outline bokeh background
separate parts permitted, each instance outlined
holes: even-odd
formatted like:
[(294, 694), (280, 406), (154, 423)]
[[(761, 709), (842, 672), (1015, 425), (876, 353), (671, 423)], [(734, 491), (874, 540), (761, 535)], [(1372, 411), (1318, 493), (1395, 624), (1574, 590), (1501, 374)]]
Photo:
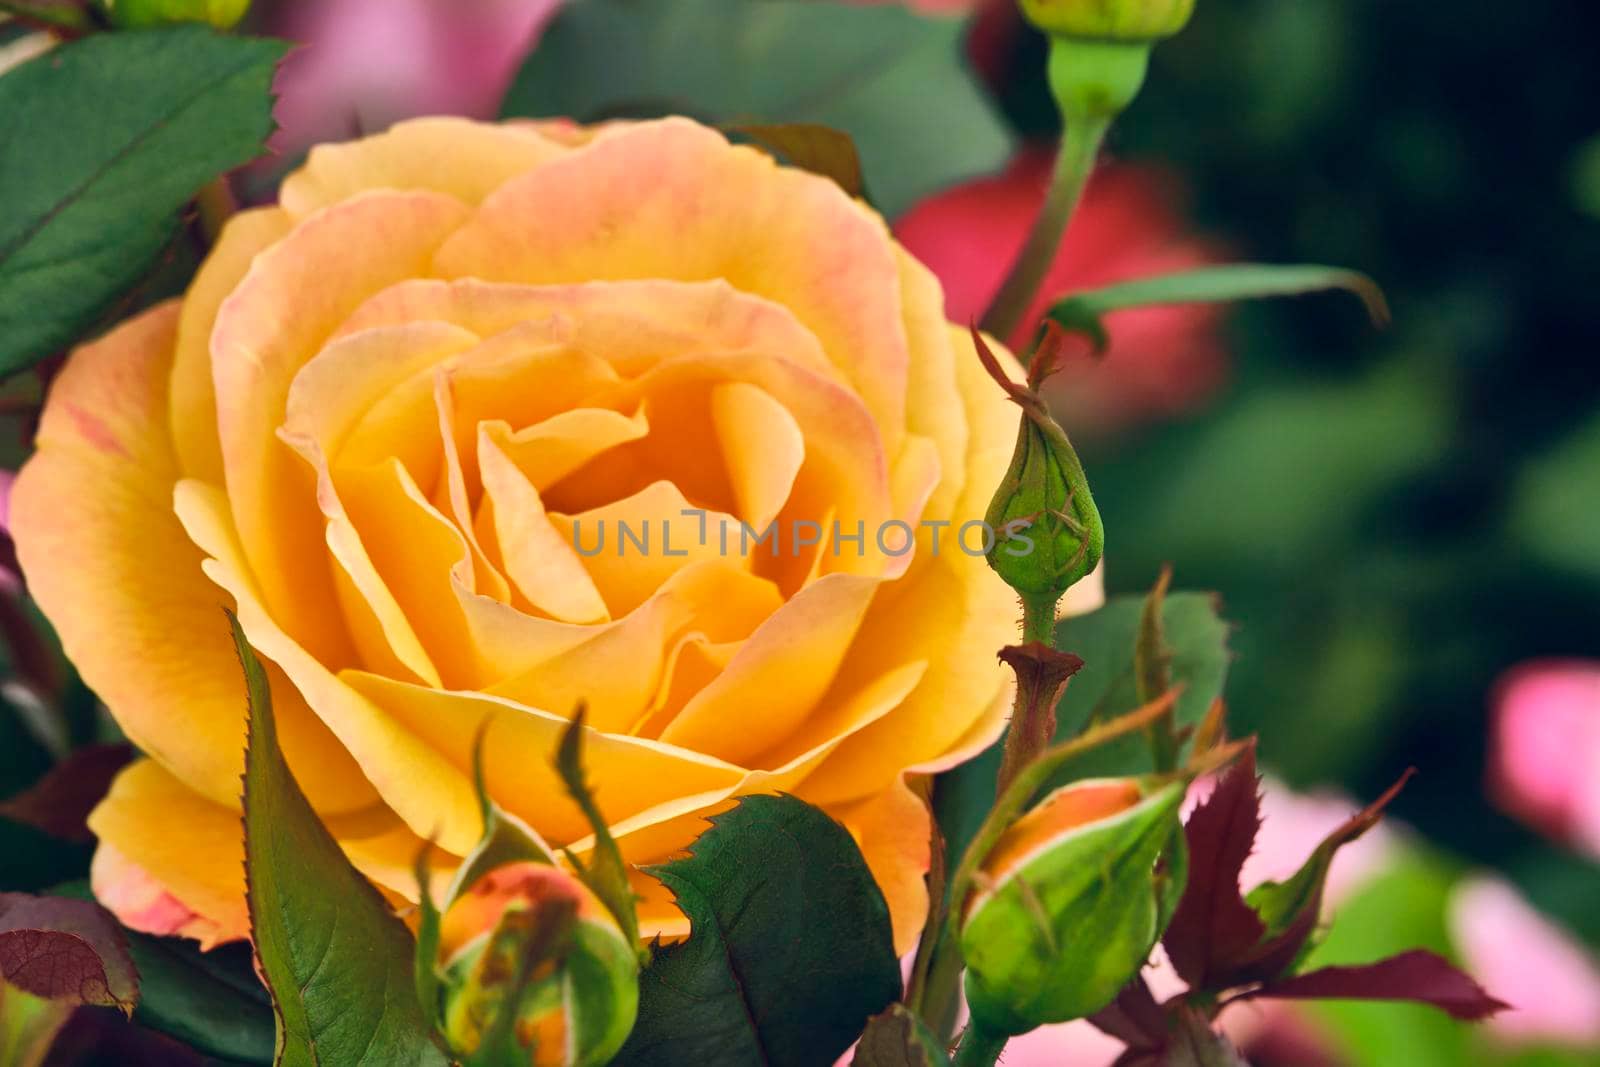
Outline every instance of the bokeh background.
[[(1394, 325), (1377, 332), (1350, 297), (1334, 294), (1229, 309), (1135, 312), (1113, 317), (1110, 356), (1072, 359), (1056, 382), (1058, 406), (1084, 454), (1108, 530), (1108, 588), (1137, 593), (1170, 561), (1180, 588), (1217, 590), (1235, 630), (1228, 694), (1236, 729), (1257, 731), (1275, 780), (1305, 796), (1268, 807), (1292, 859), (1349, 808), (1345, 797), (1372, 797), (1412, 764), (1421, 770), (1393, 809), (1398, 825), (1353, 860), (1328, 952), (1358, 958), (1423, 943), (1460, 956), (1517, 1009), (1490, 1028), (1465, 1031), (1418, 1009), (1339, 1006), (1235, 1021), (1257, 1064), (1442, 1067), (1600, 1063), (1600, 475), (1600, 8), (1587, 0), (1199, 0), (1192, 26), (1157, 50), (1147, 90), (1120, 123), (1053, 283), (1060, 290), (1224, 258), (1351, 265), (1377, 278), (1393, 304)], [(630, 25), (624, 0), (398, 0), (289, 0), (256, 4), (250, 26), (308, 43), (284, 68), (277, 154), (245, 174), (239, 188), (260, 199), (309, 143), (369, 132), (421, 112), (495, 115), (511, 85), (510, 112), (595, 118), (675, 109), (722, 121), (826, 120), (857, 136), (868, 182), (906, 242), (943, 276), (955, 318), (981, 310), (1040, 198), (1056, 119), (1042, 80), (1044, 45), (1003, 0), (892, 5), (771, 41), (718, 26), (718, 11), (764, 0), (679, 0)], [(29, 700), (70, 686), (12, 670), (0, 735), (12, 778), (50, 761)], [(60, 667), (30, 652), (27, 609), (7, 602), (10, 661)], [(1064, 1063), (1079, 1036), (1061, 1033), (1013, 1053), (1007, 1063)], [(25, 409), (26, 386), (0, 399)]]

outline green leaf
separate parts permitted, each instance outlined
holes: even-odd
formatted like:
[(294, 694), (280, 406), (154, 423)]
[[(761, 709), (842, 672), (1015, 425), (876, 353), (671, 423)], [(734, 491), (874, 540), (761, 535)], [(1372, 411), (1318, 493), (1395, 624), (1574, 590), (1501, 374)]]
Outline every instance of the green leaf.
[(658, 948), (652, 965), (642, 974), (639, 1019), (617, 1065), (715, 1064), (719, 1067), (824, 1067), (832, 1064), (861, 1032), (869, 1017), (900, 997), (901, 983), (887, 907), (850, 834), (824, 813), (791, 796), (751, 796), (715, 819), (685, 858), (649, 870), (669, 888), (692, 923), (691, 937), (683, 943)]
[(561, 738), (555, 760), (557, 770), (569, 794), (581, 810), (594, 832), (595, 844), (588, 866), (583, 865), (578, 857), (569, 852), (568, 856), (579, 876), (613, 915), (629, 945), (638, 945), (639, 935), (635, 896), (629, 882), (628, 871), (616, 842), (585, 778), (582, 760), (582, 743), (585, 730), (585, 708), (580, 704)]
[(851, 1067), (946, 1067), (950, 1063), (943, 1044), (915, 1015), (900, 1004), (892, 1004), (888, 1010), (870, 1019), (851, 1061)]
[(235, 619), (229, 615), (248, 689), (249, 730), (244, 773), (244, 814), (247, 896), (254, 945), (278, 1015), (277, 1064), (298, 1066), (423, 1065), (442, 1067), (448, 1061), (432, 1040), (431, 1021), (424, 1018), (412, 981), (412, 937), (374, 887), (349, 864), (300, 790), (279, 749), (266, 674)]
[[(1071, 679), (1057, 708), (1057, 743), (1079, 735), (1090, 723), (1106, 722), (1142, 706), (1138, 691), (1139, 676), (1135, 661), (1146, 597), (1136, 595), (1112, 597), (1102, 608), (1088, 615), (1066, 619), (1057, 624), (1056, 645), (1083, 658), (1085, 666)], [(1222, 692), (1230, 657), (1227, 645), (1229, 625), (1219, 617), (1213, 594), (1186, 592), (1166, 594), (1162, 610), (1163, 665), (1171, 684), (1183, 686), (1173, 711), (1179, 729), (1198, 723)], [(998, 743), (975, 759), (939, 777), (935, 808), (952, 857), (962, 855), (993, 803), (1000, 756)], [(1134, 775), (1155, 770), (1147, 736), (1139, 733), (1113, 741), (1071, 761), (1046, 784), (1047, 790), (1084, 777)]]
[(1054, 303), (1048, 317), (1063, 327), (1089, 336), (1102, 351), (1110, 343), (1103, 317), (1112, 312), (1144, 306), (1232, 302), (1270, 297), (1290, 296), (1334, 289), (1347, 291), (1361, 299), (1375, 326), (1387, 326), (1390, 311), (1381, 290), (1371, 278), (1354, 270), (1312, 265), (1230, 264), (1201, 268), (1129, 281), (1068, 295)]
[(1518, 480), (1512, 511), (1512, 528), (1522, 543), (1536, 559), (1564, 572), (1600, 583), (1600, 496), (1600, 479), (1594, 476), (1600, 468), (1600, 418), (1594, 418), (1527, 465)]
[(898, 5), (871, 6), (808, 0), (576, 0), (563, 7), (516, 78), (502, 108), (505, 116), (565, 116), (585, 121), (623, 116), (651, 117), (674, 113), (720, 123), (811, 123), (843, 130), (859, 145), (867, 185), (878, 207), (891, 218), (935, 190), (999, 169), (1012, 152), (1010, 135), (961, 59), (962, 21), (919, 17)]
[(0, 77), (0, 202), (7, 206), (0, 218), (0, 374), (16, 371), (72, 344), (145, 272), (178, 229), (177, 211), (211, 178), (256, 156), (272, 129), (270, 85), (274, 68), (288, 47), (283, 42), (218, 35), (199, 26), (95, 36), (51, 50)]
[(250, 1064), (270, 1064), (274, 1058), (274, 1020), (270, 1000), (251, 967), (248, 949), (242, 945), (220, 946), (202, 954), (191, 940), (175, 938), (158, 938), (129, 931), (127, 935), (131, 954), (141, 976), (141, 1001), (135, 1013), (136, 1022), (166, 1034), (203, 1053), (231, 1061)]

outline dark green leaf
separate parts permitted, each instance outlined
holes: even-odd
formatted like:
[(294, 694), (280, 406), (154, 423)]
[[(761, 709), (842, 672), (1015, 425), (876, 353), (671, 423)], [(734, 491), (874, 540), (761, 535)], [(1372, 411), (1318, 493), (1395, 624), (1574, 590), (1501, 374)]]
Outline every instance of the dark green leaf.
[(950, 1063), (943, 1044), (912, 1012), (900, 1004), (894, 1004), (885, 1012), (872, 1018), (861, 1038), (851, 1063), (851, 1067), (945, 1067)]
[[(1057, 709), (1057, 742), (1075, 737), (1090, 723), (1107, 721), (1140, 707), (1135, 661), (1145, 597), (1117, 596), (1089, 615), (1062, 620), (1057, 627), (1057, 646), (1081, 657), (1085, 666), (1072, 678)], [(1227, 648), (1228, 626), (1219, 616), (1213, 595), (1193, 592), (1166, 594), (1161, 617), (1167, 678), (1183, 688), (1174, 710), (1178, 728), (1198, 723), (1222, 691), (1230, 655)], [(978, 757), (940, 777), (935, 806), (952, 856), (961, 856), (994, 799), (1000, 753), (998, 744)], [(1085, 776), (1145, 773), (1154, 767), (1146, 735), (1119, 738), (1073, 761), (1051, 782), (1049, 788)]]
[(688, 941), (660, 948), (642, 977), (639, 1021), (616, 1063), (627, 1065), (715, 1064), (719, 1067), (831, 1065), (860, 1034), (868, 1018), (899, 997), (901, 985), (887, 907), (851, 836), (827, 815), (791, 796), (754, 796), (716, 818), (685, 858), (651, 870), (673, 893), (693, 925)]
[(256, 156), (272, 128), (270, 85), (274, 67), (287, 49), (282, 42), (218, 35), (202, 27), (97, 35), (54, 49), (0, 77), (0, 224), (0, 373), (16, 371), (69, 345), (148, 269), (178, 225), (177, 212), (207, 180)]
[(581, 120), (678, 114), (722, 123), (814, 123), (843, 130), (859, 145), (868, 187), (881, 210), (891, 218), (931, 192), (999, 168), (1011, 153), (1010, 136), (961, 60), (961, 21), (920, 17), (898, 5), (873, 6), (801, 0), (577, 0), (563, 7), (516, 78), (502, 108), (506, 116), (566, 116)]
[(92, 851), (92, 846), (64, 841), (24, 824), (0, 816), (0, 890), (29, 892), (41, 890), (58, 883), (82, 877), (87, 874)]
[(413, 938), (373, 886), (352, 867), (302, 794), (279, 750), (266, 675), (234, 618), (230, 617), (248, 688), (249, 726), (244, 783), (244, 811), (247, 893), (253, 941), (278, 1014), (278, 1063), (285, 1065), (439, 1065), (448, 1061), (432, 1040), (431, 1021), (423, 1017), (412, 977)]
[(1067, 296), (1054, 303), (1048, 316), (1064, 328), (1088, 335), (1102, 350), (1110, 343), (1103, 317), (1112, 312), (1136, 307), (1206, 303), (1226, 303), (1260, 298), (1289, 296), (1333, 289), (1348, 291), (1361, 299), (1375, 325), (1384, 326), (1389, 322), (1389, 309), (1380, 287), (1368, 276), (1348, 269), (1311, 265), (1228, 264), (1133, 280)]

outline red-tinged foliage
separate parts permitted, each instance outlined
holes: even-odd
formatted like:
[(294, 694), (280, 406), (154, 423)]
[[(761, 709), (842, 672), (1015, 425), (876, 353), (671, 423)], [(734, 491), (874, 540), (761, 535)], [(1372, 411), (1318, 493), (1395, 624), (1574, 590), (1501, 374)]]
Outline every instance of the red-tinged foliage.
[(1240, 894), (1239, 881), (1242, 868), (1251, 851), (1261, 823), (1258, 776), (1253, 746), (1219, 780), (1214, 792), (1194, 810), (1184, 829), (1189, 849), (1189, 873), (1185, 891), (1162, 942), (1177, 973), (1195, 990), (1219, 988), (1226, 979), (1228, 963), (1249, 953), (1266, 933), (1264, 924)]
[(1437, 954), (1419, 948), (1374, 963), (1350, 966), (1330, 966), (1271, 983), (1233, 999), (1240, 1000), (1264, 998), (1285, 999), (1345, 999), (1412, 1002), (1434, 1006), (1461, 1020), (1478, 1021), (1511, 1007), (1494, 997), (1467, 974)]
[(1194, 811), (1185, 827), (1190, 853), (1190, 871), (1185, 893), (1162, 941), (1177, 972), (1195, 991), (1217, 992), (1249, 984), (1271, 982), (1288, 972), (1300, 957), (1318, 921), (1328, 875), (1336, 852), (1372, 828), (1413, 772), (1409, 771), (1387, 791), (1328, 834), (1290, 880), (1258, 886), (1247, 899), (1240, 893), (1239, 876), (1260, 828), (1259, 781), (1252, 747), (1220, 780), (1211, 796)]
[(22, 990), (46, 999), (117, 1008), (130, 1015), (138, 998), (138, 976), (119, 927), (107, 911), (90, 901), (15, 893), (0, 893), (0, 978)]
[(87, 817), (109, 790), (112, 779), (132, 759), (132, 748), (126, 744), (91, 745), (75, 751), (27, 790), (0, 803), (0, 816), (32, 827), (52, 836), (77, 843), (89, 843), (95, 839), (87, 826)]
[(1131, 1052), (1157, 1052), (1167, 1043), (1168, 1025), (1164, 1009), (1155, 1000), (1143, 976), (1136, 976), (1121, 992), (1113, 1003), (1090, 1017), (1088, 1021), (1099, 1030), (1123, 1042)]

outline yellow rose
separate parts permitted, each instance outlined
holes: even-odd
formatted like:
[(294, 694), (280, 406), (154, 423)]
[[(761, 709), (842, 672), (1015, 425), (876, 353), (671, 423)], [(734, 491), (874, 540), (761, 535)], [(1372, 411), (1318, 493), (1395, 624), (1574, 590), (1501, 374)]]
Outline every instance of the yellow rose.
[[(679, 851), (739, 794), (788, 791), (826, 809), (854, 833), (892, 909), (897, 945), (907, 948), (926, 911), (927, 815), (904, 778), (950, 766), (994, 741), (1008, 712), (1008, 685), (993, 653), (1016, 636), (1014, 595), (987, 570), (976, 528), (1013, 445), (1017, 412), (984, 376), (967, 338), (945, 322), (937, 281), (893, 242), (879, 217), (829, 183), (681, 119), (588, 129), (430, 119), (349, 144), (321, 147), (283, 185), (280, 204), (234, 217), (184, 298), (154, 308), (73, 354), (51, 390), (37, 444), (12, 496), (12, 528), (29, 585), (85, 678), (148, 757), (125, 770), (94, 815), (96, 892), (131, 921), (221, 940), (247, 934), (237, 810), (243, 738), (241, 678), (221, 608), (230, 604), (270, 672), (284, 750), (302, 788), (356, 866), (395, 897), (413, 897), (411, 859), (430, 836), (442, 871), (476, 842), (481, 827), (470, 774), (473, 733), (492, 714), (485, 774), (492, 795), (556, 844), (587, 851), (589, 827), (560, 787), (549, 758), (578, 699), (589, 703), (588, 772), (627, 860), (647, 864)], [(638, 875), (646, 932), (681, 933), (685, 923), (657, 882)], [(778, 555), (740, 535), (778, 521)]]

